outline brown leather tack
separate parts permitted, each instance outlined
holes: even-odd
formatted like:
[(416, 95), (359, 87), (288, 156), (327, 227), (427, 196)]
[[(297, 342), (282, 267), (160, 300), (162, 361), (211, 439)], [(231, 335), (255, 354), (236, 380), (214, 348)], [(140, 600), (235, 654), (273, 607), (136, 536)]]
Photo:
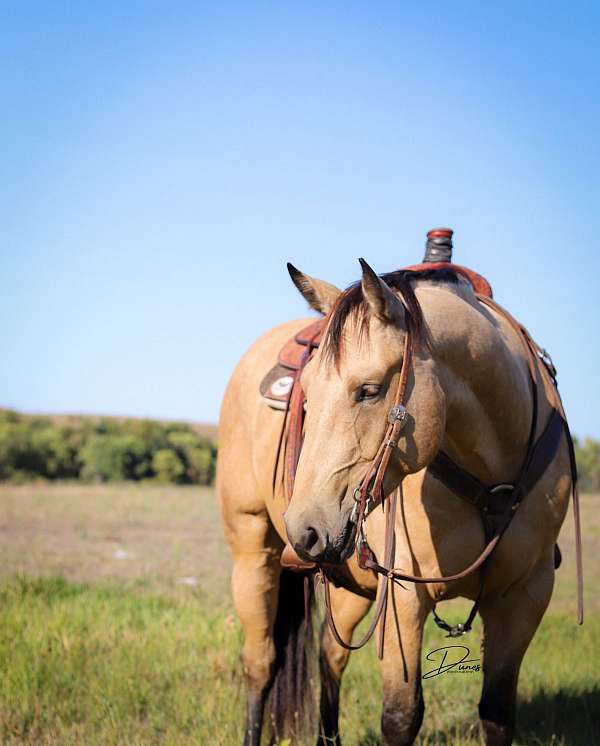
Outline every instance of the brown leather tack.
[(288, 341), (281, 350), (279, 356), (279, 364), (293, 370), (298, 370), (301, 365), (303, 356), (310, 343), (312, 349), (318, 347), (326, 322), (326, 318), (321, 318), (300, 331), (297, 335)]
[(476, 293), (489, 297), (494, 297), (490, 283), (485, 278), (469, 268), (449, 262), (437, 262), (433, 264), (425, 262), (420, 264), (410, 266), (405, 268), (405, 271), (419, 272), (424, 271), (450, 269), (469, 281)]
[[(325, 593), (326, 616), (332, 633), (339, 644), (348, 649), (356, 649), (366, 644), (386, 614), (389, 587), (392, 582), (405, 581), (417, 583), (447, 583), (462, 579), (479, 569), (481, 581), (479, 594), (465, 623), (451, 627), (434, 613), (435, 622), (454, 637), (468, 631), (478, 609), (487, 567), (495, 549), (511, 521), (521, 501), (532, 489), (553, 460), (564, 434), (569, 448), (575, 521), (578, 606), (578, 622), (583, 622), (583, 591), (579, 502), (573, 444), (556, 385), (555, 370), (547, 354), (533, 340), (525, 328), (492, 300), (492, 288), (484, 277), (469, 269), (446, 261), (434, 264), (436, 270), (451, 269), (469, 281), (481, 302), (506, 319), (521, 340), (528, 361), (533, 404), (532, 419), (528, 444), (521, 470), (514, 485), (489, 486), (481, 483), (441, 451), (429, 468), (431, 473), (451, 490), (480, 509), (487, 543), (480, 555), (464, 570), (449, 576), (427, 577), (409, 574), (393, 567), (395, 548), (395, 516), (397, 500), (402, 500), (402, 484), (387, 497), (383, 494), (383, 482), (390, 459), (404, 422), (404, 402), (407, 378), (412, 365), (413, 339), (409, 328), (406, 333), (404, 353), (395, 400), (384, 439), (355, 492), (358, 497), (358, 509), (356, 518), (357, 554), (359, 566), (382, 576), (383, 585), (378, 594), (375, 612), (365, 635), (356, 645), (350, 645), (339, 636), (332, 613), (327, 565), (320, 567)], [(285, 432), (284, 469), (288, 501), (292, 496), (295, 476), (303, 440), (304, 407), (305, 399), (300, 383), (300, 373), (320, 342), (327, 321), (324, 317), (303, 330), (285, 345), (280, 355), (279, 363), (294, 372), (294, 382), (288, 402), (289, 419)], [(367, 543), (362, 527), (369, 512), (386, 499), (387, 503), (383, 564), (379, 564)], [(555, 394), (552, 413), (539, 438), (535, 439), (538, 419), (538, 373), (546, 380), (552, 382)], [(290, 546), (286, 545), (281, 560), (283, 566), (302, 571), (315, 569), (314, 563), (304, 563)], [(409, 271), (432, 270), (431, 262), (405, 268)], [(378, 654), (383, 656), (383, 623), (380, 628)], [(498, 495), (499, 489), (508, 492), (504, 498)]]

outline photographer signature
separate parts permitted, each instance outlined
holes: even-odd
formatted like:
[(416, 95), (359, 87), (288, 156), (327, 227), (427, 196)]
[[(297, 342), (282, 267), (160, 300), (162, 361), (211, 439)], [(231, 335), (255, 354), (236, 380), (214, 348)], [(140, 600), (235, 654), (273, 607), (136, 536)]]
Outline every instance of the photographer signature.
[(422, 679), (432, 678), (446, 672), (461, 673), (479, 672), (481, 670), (480, 659), (469, 659), (470, 651), (468, 647), (459, 645), (450, 645), (430, 651), (426, 656), (426, 660), (436, 663), (436, 667), (424, 673)]

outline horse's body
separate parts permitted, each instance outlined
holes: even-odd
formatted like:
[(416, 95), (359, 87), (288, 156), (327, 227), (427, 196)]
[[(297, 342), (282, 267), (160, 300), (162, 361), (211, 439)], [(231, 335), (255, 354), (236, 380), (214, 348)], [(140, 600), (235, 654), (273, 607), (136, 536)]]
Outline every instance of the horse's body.
[[(341, 560), (344, 551), (335, 542), (342, 535), (352, 507), (352, 494), (382, 438), (406, 327), (401, 296), (363, 274), (361, 310), (363, 334), (358, 334), (360, 318), (350, 315), (343, 325), (343, 348), (328, 357), (323, 345), (303, 373), (302, 384), (307, 395), (306, 436), (289, 508), (281, 480), (272, 481), (284, 413), (269, 408), (258, 394), (260, 381), (274, 363), (283, 344), (311, 320), (289, 322), (261, 337), (239, 362), (226, 391), (220, 419), (218, 485), (225, 531), (234, 559), (233, 598), (246, 635), (242, 656), (248, 687), (246, 744), (259, 744), (265, 699), (282, 660), (273, 627), (304, 604), (280, 598), (280, 555), (288, 537), (305, 559)], [(480, 305), (467, 283), (416, 281), (414, 292), (422, 309), (428, 340), (415, 355), (406, 404), (411, 418), (384, 484), (387, 493), (403, 479), (404, 499), (397, 516), (395, 566), (412, 573), (430, 576), (453, 574), (471, 563), (485, 545), (481, 518), (476, 508), (460, 499), (429, 474), (426, 468), (442, 446), (461, 466), (487, 484), (514, 481), (521, 467), (531, 425), (532, 399), (527, 363), (520, 340), (505, 319)], [(570, 483), (568, 448), (564, 437), (554, 458), (533, 491), (526, 496), (494, 554), (488, 570), (479, 611), (484, 625), (483, 663), (484, 683), (479, 709), (487, 744), (509, 744), (512, 739), (517, 678), (521, 661), (550, 600), (554, 577), (553, 548), (568, 505)], [(423, 625), (435, 601), (460, 596), (475, 599), (480, 587), (479, 572), (455, 583), (395, 586), (392, 610), (385, 617), (385, 648), (381, 665), (384, 687), (382, 731), (385, 744), (409, 744), (415, 739), (423, 717), (420, 665)], [(378, 587), (375, 576), (360, 569), (353, 556), (349, 561), (349, 583), (332, 591), (333, 614), (342, 637), (347, 640), (369, 609)], [(321, 642), (321, 739), (337, 739), (339, 682), (349, 655), (324, 627)], [(335, 288), (302, 275), (301, 290), (314, 308), (329, 312), (337, 294)], [(557, 400), (551, 384), (540, 374), (537, 382), (539, 393), (538, 436)], [(368, 542), (377, 555), (383, 550), (384, 512), (377, 508), (367, 519)]]

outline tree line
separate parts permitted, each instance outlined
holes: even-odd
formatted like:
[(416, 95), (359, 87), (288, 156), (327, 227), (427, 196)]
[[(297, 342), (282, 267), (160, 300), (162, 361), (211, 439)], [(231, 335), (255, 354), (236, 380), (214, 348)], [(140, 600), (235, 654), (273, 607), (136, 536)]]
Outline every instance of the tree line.
[(577, 438), (574, 439), (577, 464), (579, 478), (580, 490), (584, 492), (589, 492), (600, 493), (600, 441), (590, 437), (587, 437), (581, 441)]
[(12, 410), (0, 409), (0, 481), (24, 482), (33, 479), (76, 479), (92, 482), (135, 480), (154, 480), (167, 483), (180, 483), (208, 485), (214, 481), (217, 449), (215, 443), (197, 432), (192, 424), (177, 422), (163, 422), (154, 420), (83, 416), (42, 416), (21, 414)]
[[(91, 482), (135, 480), (155, 480), (163, 482), (209, 485), (214, 481), (217, 451), (216, 444), (189, 423), (90, 416), (47, 416), (27, 415), (6, 409), (0, 409), (0, 480), (21, 482), (33, 479), (78, 479)], [(600, 441), (590, 438), (575, 441), (581, 491), (600, 493)]]

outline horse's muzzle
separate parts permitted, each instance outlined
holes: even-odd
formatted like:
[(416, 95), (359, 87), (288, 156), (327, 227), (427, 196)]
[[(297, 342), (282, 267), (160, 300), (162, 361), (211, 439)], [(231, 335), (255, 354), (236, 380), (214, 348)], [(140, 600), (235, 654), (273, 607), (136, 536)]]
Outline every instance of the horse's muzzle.
[(349, 558), (354, 550), (356, 533), (356, 525), (347, 518), (341, 531), (332, 540), (324, 527), (316, 526), (308, 526), (299, 532), (297, 536), (289, 537), (295, 550), (300, 558), (308, 562), (315, 562), (321, 564), (341, 564)]

